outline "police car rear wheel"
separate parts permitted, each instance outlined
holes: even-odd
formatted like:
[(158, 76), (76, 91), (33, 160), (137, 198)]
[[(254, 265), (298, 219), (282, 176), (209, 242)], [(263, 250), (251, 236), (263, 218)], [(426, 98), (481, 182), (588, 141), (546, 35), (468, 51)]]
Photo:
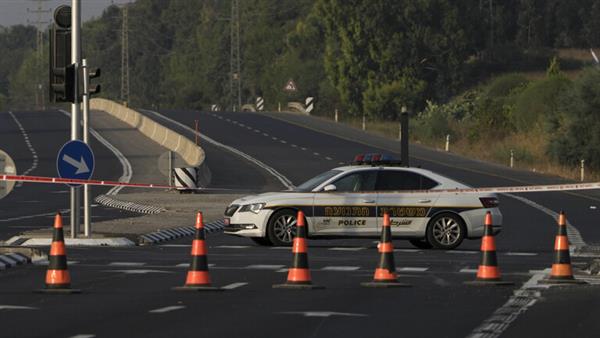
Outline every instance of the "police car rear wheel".
[(267, 232), (267, 237), (273, 245), (280, 246), (290, 246), (296, 233), (296, 212), (292, 210), (280, 210), (273, 214), (269, 221)]
[(448, 213), (438, 215), (431, 220), (427, 229), (427, 240), (434, 248), (447, 250), (456, 248), (461, 244), (466, 234), (466, 228), (462, 219), (458, 215)]

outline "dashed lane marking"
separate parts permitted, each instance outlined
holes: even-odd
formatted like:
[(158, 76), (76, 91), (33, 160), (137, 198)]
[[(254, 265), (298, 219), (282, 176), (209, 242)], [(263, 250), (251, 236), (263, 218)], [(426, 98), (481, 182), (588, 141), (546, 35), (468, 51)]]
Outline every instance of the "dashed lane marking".
[(24, 306), (8, 305), (0, 305), (0, 311), (3, 310), (36, 310), (39, 308), (33, 307)]
[(291, 144), (291, 147), (295, 148), (298, 146), (295, 144)]
[(466, 268), (462, 268), (462, 269), (458, 271), (461, 273), (477, 273), (478, 271), (478, 269)]
[(360, 267), (358, 266), (328, 266), (324, 267), (320, 270), (327, 271), (355, 271), (360, 269)]
[(277, 270), (282, 268), (286, 266), (282, 265), (268, 265), (264, 264), (260, 265), (256, 264), (258, 265), (249, 265), (244, 268), (248, 269), (252, 269), (273, 270)]
[(222, 287), (222, 289), (229, 290), (235, 289), (249, 284), (246, 282), (236, 282), (238, 283), (233, 283)]
[(152, 310), (149, 311), (149, 313), (165, 313), (173, 311), (180, 310), (185, 308), (185, 306), (169, 306), (165, 307)]
[(272, 140), (278, 140), (278, 138), (276, 137), (272, 137)]
[(270, 134), (266, 133), (261, 134), (266, 137), (269, 137), (269, 135)]
[[(22, 124), (13, 113), (9, 110), (9, 114), (17, 125), (24, 139), (28, 149), (31, 154), (33, 159), (30, 167), (20, 175), (27, 175), (38, 167), (38, 157), (37, 153), (35, 149), (31, 144), (29, 140), (29, 137)], [(16, 187), (21, 187), (23, 184), (23, 182), (17, 182)]]
[(313, 152), (313, 155), (317, 156), (321, 155), (317, 152)]
[(287, 141), (284, 140), (280, 140), (280, 143), (285, 144), (287, 144)]
[(445, 252), (447, 253), (454, 254), (477, 254), (480, 252), (478, 251), (472, 251), (454, 250), (449, 250)]
[(218, 246), (215, 246), (215, 248), (228, 249), (242, 249), (251, 248), (251, 246), (231, 245), (222, 245)]
[(329, 248), (329, 250), (336, 251), (359, 251), (364, 250), (367, 248), (365, 247), (332, 247), (334, 248)]
[(143, 266), (147, 263), (144, 262), (112, 262), (107, 265), (112, 266), (121, 266), (128, 267)]
[(304, 151), (308, 150), (306, 149), (308, 148), (302, 147), (300, 148)]
[(69, 337), (70, 338), (93, 338), (97, 336), (93, 334), (77, 334), (77, 335)]
[(539, 254), (537, 253), (519, 252), (508, 252), (504, 254), (508, 256), (536, 256)]
[(145, 269), (131, 269), (129, 270), (104, 270), (104, 272), (112, 272), (128, 274), (141, 274), (158, 273), (167, 274), (174, 273), (170, 271), (159, 270)]
[(411, 253), (422, 252), (422, 250), (416, 249), (394, 249), (394, 252), (400, 252)]
[(397, 271), (404, 272), (424, 272), (430, 269), (427, 267), (397, 267)]
[(271, 247), (270, 250), (291, 250), (291, 248), (289, 247), (285, 247), (281, 246), (283, 247)]
[(330, 161), (333, 160), (331, 157), (325, 157), (325, 159)]

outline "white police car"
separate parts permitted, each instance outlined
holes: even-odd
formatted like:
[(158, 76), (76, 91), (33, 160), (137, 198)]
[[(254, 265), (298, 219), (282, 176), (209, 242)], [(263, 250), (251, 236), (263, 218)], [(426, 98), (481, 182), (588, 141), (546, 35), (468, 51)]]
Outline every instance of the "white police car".
[[(483, 225), (485, 213), (491, 211), (495, 233), (501, 230), (502, 220), (497, 195), (488, 193), (470, 193), (436, 192), (437, 190), (470, 188), (465, 185), (425, 169), (399, 166), (397, 162), (388, 157), (377, 154), (358, 155), (352, 165), (336, 168), (318, 175), (292, 190), (248, 196), (235, 200), (226, 208), (224, 233), (247, 237), (262, 245), (290, 245), (294, 236), (297, 210), (302, 210), (307, 220), (309, 238), (364, 237), (378, 238), (381, 231), (383, 212), (390, 213), (392, 233), (395, 238), (405, 238), (418, 248), (454, 249), (466, 238), (479, 238), (483, 236)], [(434, 190), (431, 192), (413, 192), (416, 190)]]

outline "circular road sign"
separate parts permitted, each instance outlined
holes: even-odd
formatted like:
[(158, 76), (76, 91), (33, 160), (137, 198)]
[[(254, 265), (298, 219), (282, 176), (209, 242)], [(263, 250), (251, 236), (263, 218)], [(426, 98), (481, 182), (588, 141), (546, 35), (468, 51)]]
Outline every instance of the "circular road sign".
[[(0, 174), (15, 175), (17, 174), (15, 163), (11, 157), (4, 151), (0, 150)], [(8, 195), (12, 191), (14, 187), (16, 182), (12, 181), (0, 181), (0, 199), (1, 199)]]
[[(95, 162), (93, 153), (90, 147), (82, 141), (77, 140), (73, 140), (64, 144), (60, 150), (57, 157), (56, 164), (59, 177), (69, 179), (80, 179), (85, 180), (90, 179), (93, 173)], [(80, 184), (68, 184), (74, 187), (80, 186)]]
[(54, 12), (54, 18), (55, 24), (61, 28), (66, 29), (70, 28), (71, 26), (71, 7), (67, 5), (62, 5), (58, 7), (57, 7)]

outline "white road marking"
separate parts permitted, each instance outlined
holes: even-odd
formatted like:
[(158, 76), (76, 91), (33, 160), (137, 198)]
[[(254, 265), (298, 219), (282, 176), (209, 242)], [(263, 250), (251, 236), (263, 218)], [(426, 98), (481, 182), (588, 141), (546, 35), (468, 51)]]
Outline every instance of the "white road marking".
[[(175, 267), (182, 268), (188, 268), (190, 265), (190, 263), (181, 263), (176, 265), (175, 266)], [(215, 267), (216, 265), (217, 264), (210, 263), (209, 262), (208, 267)]]
[(320, 270), (327, 271), (355, 271), (360, 269), (360, 267), (356, 266), (328, 266), (324, 267)]
[(428, 270), (430, 268), (426, 267), (400, 267), (396, 269), (398, 270), (396, 271), (405, 272), (424, 272)]
[(285, 144), (286, 144), (288, 143), (284, 140), (280, 140), (280, 143)]
[(191, 247), (191, 245), (189, 244), (164, 244), (162, 245), (158, 245), (161, 247), (175, 247), (173, 248), (182, 247)]
[(142, 266), (146, 264), (145, 262), (112, 262), (107, 265), (112, 266), (122, 266), (131, 267), (138, 266)]
[(282, 268), (282, 269), (275, 271), (281, 273), (282, 273), (290, 271), (287, 269), (289, 268)]
[(165, 307), (152, 310), (149, 311), (149, 313), (165, 313), (178, 310), (183, 309), (186, 307), (184, 306), (169, 306)]
[[(50, 213), (38, 214), (32, 215), (28, 215), (10, 218), (5, 219), (1, 219), (0, 222), (8, 222), (22, 220), (34, 218), (39, 217), (55, 217), (56, 214), (57, 213), (54, 212)], [(61, 214), (65, 215), (67, 210), (61, 210)]]
[(250, 248), (251, 246), (233, 245), (222, 245), (218, 246), (215, 246), (215, 248), (230, 249), (243, 249)]
[(478, 271), (478, 269), (466, 268), (462, 268), (462, 269), (458, 271), (461, 273), (477, 273)]
[(272, 137), (272, 140), (278, 140), (278, 138), (276, 137)]
[(290, 189), (294, 188), (293, 183), (286, 177), (273, 168), (253, 157), (238, 150), (234, 148), (221, 143), (207, 136), (195, 131), (195, 130), (181, 123), (156, 112), (148, 110), (143, 110), (171, 123), (177, 125), (195, 135), (197, 135), (203, 139), (204, 141), (212, 144), (216, 146), (227, 150), (253, 163), (263, 169), (269, 173), (281, 182), (286, 188)]
[(292, 147), (296, 148), (298, 146), (295, 144), (291, 144), (291, 148)]
[(356, 317), (367, 317), (369, 316), (365, 314), (355, 313), (331, 312), (332, 311), (305, 311), (301, 312), (299, 311), (297, 312), (278, 312), (281, 314), (297, 314), (302, 315), (305, 317), (328, 317), (335, 316)]
[(262, 135), (267, 137), (270, 135), (268, 133), (263, 133)]
[(468, 337), (471, 338), (480, 337), (493, 338), (498, 337), (507, 329), (510, 324), (516, 320), (519, 315), (525, 312), (541, 298), (541, 294), (540, 290), (550, 287), (550, 285), (538, 284), (538, 281), (545, 277), (545, 276), (551, 269), (547, 269), (543, 271), (540, 271), (529, 279), (520, 289), (514, 291), (513, 294), (505, 304), (494, 312), (491, 317), (485, 320), (481, 325), (474, 329)]
[(273, 270), (277, 270), (282, 268), (286, 266), (284, 265), (266, 265), (262, 264), (264, 265), (249, 265), (244, 268), (249, 269), (256, 269)]
[(338, 162), (338, 165), (343, 165), (346, 163), (342, 162)]
[(313, 155), (317, 156), (321, 155), (317, 152), (313, 152)]
[(291, 252), (291, 248), (289, 247), (272, 247), (269, 249), (274, 250), (290, 250)]
[(304, 151), (305, 151), (308, 149), (304, 147), (300, 148)]
[(222, 287), (222, 289), (230, 290), (235, 289), (246, 285), (249, 283), (243, 282), (236, 282), (238, 283), (233, 283)]
[(36, 310), (39, 308), (33, 307), (23, 306), (9, 305), (0, 305), (0, 310)]
[(508, 256), (536, 256), (539, 254), (537, 253), (516, 252), (508, 252), (504, 254)]
[(262, 132), (260, 130), (256, 129), (254, 129), (254, 132), (258, 133)]
[(415, 249), (394, 249), (394, 252), (398, 252), (413, 253), (420, 252), (423, 250)]
[(333, 160), (333, 159), (329, 157), (325, 157), (326, 160), (331, 160), (329, 161)]
[(93, 338), (97, 336), (93, 334), (77, 334), (77, 335), (69, 337), (70, 338)]
[(359, 251), (364, 250), (367, 248), (365, 247), (332, 247), (334, 248), (329, 248), (329, 250), (336, 251)]
[[(8, 113), (12, 118), (17, 125), (24, 139), (28, 149), (32, 155), (32, 163), (30, 167), (20, 175), (28, 175), (34, 170), (38, 167), (38, 158), (36, 150), (34, 149), (29, 140), (29, 137), (22, 124), (10, 110)], [(23, 184), (23, 182), (17, 182), (15, 187), (21, 187)]]
[(445, 252), (447, 253), (454, 254), (477, 254), (480, 252), (476, 251), (472, 251), (454, 250), (449, 250)]
[(113, 272), (129, 274), (141, 274), (158, 273), (169, 274), (173, 272), (161, 270), (143, 269), (132, 269), (130, 270), (105, 270), (102, 272)]
[(63, 190), (59, 191), (52, 191), (49, 193), (58, 194), (64, 194), (69, 193), (69, 191)]

